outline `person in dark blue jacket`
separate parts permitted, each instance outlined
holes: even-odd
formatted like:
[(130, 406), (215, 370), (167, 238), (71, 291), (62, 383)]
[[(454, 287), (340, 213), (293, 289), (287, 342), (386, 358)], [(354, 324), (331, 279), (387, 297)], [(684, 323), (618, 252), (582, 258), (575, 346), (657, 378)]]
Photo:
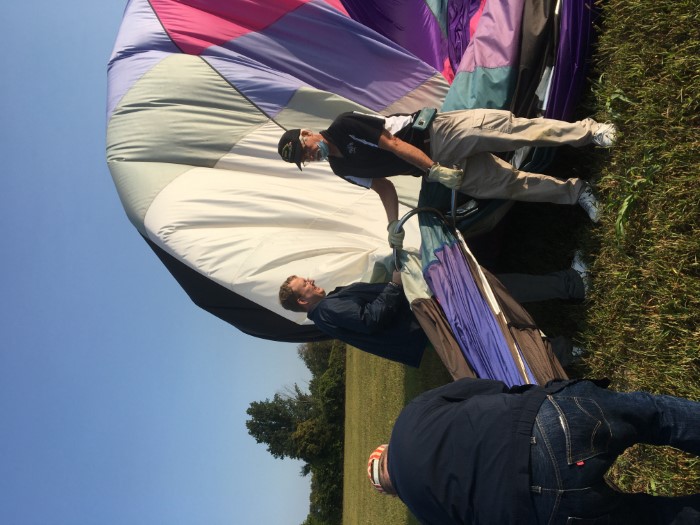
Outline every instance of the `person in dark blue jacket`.
[[(319, 330), (330, 336), (369, 353), (414, 367), (419, 367), (428, 338), (415, 317), (403, 292), (400, 272), (394, 272), (390, 283), (357, 283), (337, 288), (328, 294), (311, 279), (292, 275), (280, 286), (279, 301), (285, 309), (298, 312), (305, 312)], [(511, 274), (497, 275), (517, 302), (541, 301), (555, 298), (580, 301), (584, 299), (589, 278), (587, 267), (577, 252), (572, 268), (543, 275)], [(567, 338), (559, 337), (550, 340), (553, 350), (564, 366), (570, 364), (581, 350), (573, 347)]]
[(281, 304), (288, 310), (306, 312), (308, 318), (313, 321), (317, 328), (328, 335), (369, 353), (414, 367), (419, 367), (428, 339), (412, 312), (403, 292), (400, 273), (395, 271), (389, 283), (357, 283), (338, 288), (327, 294), (323, 288), (316, 286), (313, 279), (291, 276), (281, 286), (279, 296)]
[(700, 493), (677, 498), (621, 493), (604, 482), (604, 475), (620, 453), (635, 443), (672, 446), (695, 455), (700, 455), (700, 403), (673, 397), (640, 392), (624, 393), (613, 392), (592, 381), (580, 380), (552, 382), (545, 387), (529, 385), (511, 388), (498, 381), (483, 379), (462, 379), (422, 394), (405, 407), (397, 419), (388, 445), (382, 445), (371, 454), (368, 465), (369, 480), (379, 491), (399, 496), (421, 523), (435, 525), (447, 524), (504, 525), (529, 524), (631, 525), (700, 523)]

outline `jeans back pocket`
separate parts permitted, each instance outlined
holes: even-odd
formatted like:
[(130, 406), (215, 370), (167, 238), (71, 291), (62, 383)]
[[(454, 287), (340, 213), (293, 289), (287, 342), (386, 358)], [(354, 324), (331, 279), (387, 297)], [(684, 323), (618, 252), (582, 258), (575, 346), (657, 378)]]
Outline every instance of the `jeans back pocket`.
[(607, 452), (611, 436), (610, 426), (601, 408), (594, 399), (583, 397), (571, 397), (557, 396), (549, 399), (558, 413), (560, 423), (563, 429), (566, 439), (567, 461), (570, 465)]

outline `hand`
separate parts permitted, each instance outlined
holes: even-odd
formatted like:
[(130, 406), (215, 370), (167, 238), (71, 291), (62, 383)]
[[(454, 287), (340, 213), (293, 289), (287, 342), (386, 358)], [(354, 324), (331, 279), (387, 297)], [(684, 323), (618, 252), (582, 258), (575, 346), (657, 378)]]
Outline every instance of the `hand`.
[(431, 167), (428, 173), (428, 180), (432, 182), (438, 182), (453, 190), (458, 190), (461, 186), (464, 175), (463, 169), (454, 169), (442, 166), (438, 163), (434, 163)]
[(400, 286), (402, 286), (402, 281), (401, 272), (397, 270), (394, 270), (392, 276), (392, 281)]
[(398, 220), (394, 220), (389, 223), (387, 227), (388, 233), (388, 240), (390, 247), (399, 249), (403, 249), (403, 242), (405, 235), (404, 229), (402, 229), (396, 233), (396, 227), (399, 222)]

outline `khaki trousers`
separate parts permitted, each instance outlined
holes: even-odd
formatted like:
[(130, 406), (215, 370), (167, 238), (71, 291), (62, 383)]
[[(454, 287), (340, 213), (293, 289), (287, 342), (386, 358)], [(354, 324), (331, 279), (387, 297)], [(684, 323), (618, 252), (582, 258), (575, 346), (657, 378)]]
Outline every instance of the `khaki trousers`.
[(460, 191), (476, 198), (498, 198), (502, 199), (563, 204), (575, 204), (584, 188), (584, 182), (575, 178), (564, 180), (545, 175), (525, 172), (515, 169), (508, 163), (490, 153), (510, 151), (526, 146), (547, 147), (562, 145), (582, 146), (591, 143), (593, 137), (592, 128), (596, 123), (591, 118), (572, 123), (544, 118), (527, 119), (516, 117), (507, 110), (484, 110), (478, 109), (447, 112), (438, 114), (432, 124), (430, 131), (432, 160), (449, 167), (457, 166), (464, 170), (465, 178)]

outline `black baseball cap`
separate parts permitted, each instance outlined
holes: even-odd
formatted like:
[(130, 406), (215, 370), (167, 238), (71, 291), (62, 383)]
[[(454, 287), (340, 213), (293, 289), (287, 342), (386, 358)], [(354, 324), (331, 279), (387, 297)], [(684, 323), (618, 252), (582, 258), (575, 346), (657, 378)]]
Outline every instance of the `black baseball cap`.
[(280, 139), (278, 146), (278, 152), (284, 161), (291, 163), (295, 163), (300, 170), (302, 170), (303, 146), (300, 138), (301, 130), (299, 129), (292, 129), (285, 132)]

